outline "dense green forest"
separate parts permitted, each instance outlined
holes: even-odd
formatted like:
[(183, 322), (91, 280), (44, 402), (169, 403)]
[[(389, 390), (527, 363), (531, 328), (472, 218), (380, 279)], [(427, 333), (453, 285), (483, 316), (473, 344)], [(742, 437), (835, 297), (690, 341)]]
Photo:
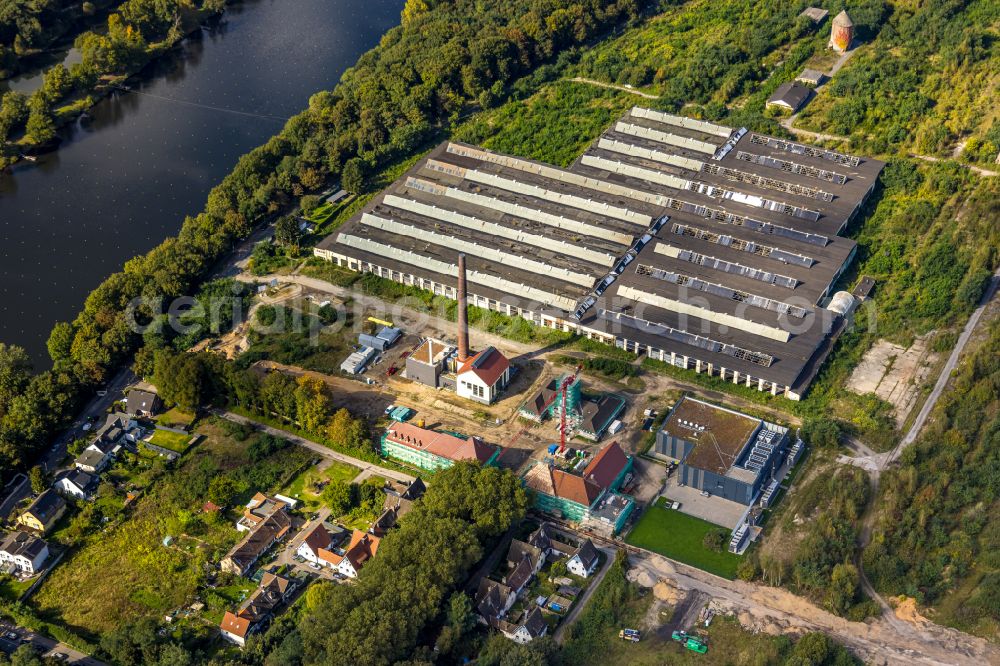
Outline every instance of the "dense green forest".
[(1000, 321), (994, 320), (977, 350), (962, 363), (916, 444), (902, 454), (900, 466), (884, 473), (876, 505), (877, 516), (870, 546), (864, 552), (865, 571), (878, 590), (886, 594), (905, 594), (939, 610), (936, 619), (996, 640), (1000, 637), (1000, 435)]

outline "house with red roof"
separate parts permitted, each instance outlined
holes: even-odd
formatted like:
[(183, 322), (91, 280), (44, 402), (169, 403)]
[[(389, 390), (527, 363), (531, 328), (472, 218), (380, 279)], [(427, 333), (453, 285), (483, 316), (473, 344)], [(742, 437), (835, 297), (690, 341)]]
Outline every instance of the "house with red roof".
[(613, 441), (601, 448), (581, 473), (557, 467), (547, 462), (539, 461), (526, 472), (522, 479), (526, 487), (532, 491), (536, 508), (574, 522), (584, 522), (598, 517), (609, 500), (627, 505), (628, 511), (615, 511), (611, 532), (617, 532), (623, 526), (634, 504), (630, 498), (616, 493), (631, 470), (633, 463), (632, 458), (623, 451), (617, 442)]
[(365, 563), (376, 555), (381, 539), (370, 533), (354, 530), (350, 542), (346, 548), (340, 552), (324, 548), (318, 550), (319, 565), (331, 568), (349, 578), (356, 578), (358, 573)]
[(488, 444), (477, 437), (464, 437), (449, 433), (430, 430), (405, 422), (394, 422), (387, 429), (381, 440), (381, 450), (382, 454), (428, 470), (435, 470), (450, 467), (457, 461), (470, 460), (479, 462), (485, 466), (493, 464), (500, 455), (500, 447)]
[(510, 364), (507, 358), (496, 348), (490, 346), (470, 357), (456, 371), (456, 394), (462, 397), (486, 404), (493, 403), (510, 382)]

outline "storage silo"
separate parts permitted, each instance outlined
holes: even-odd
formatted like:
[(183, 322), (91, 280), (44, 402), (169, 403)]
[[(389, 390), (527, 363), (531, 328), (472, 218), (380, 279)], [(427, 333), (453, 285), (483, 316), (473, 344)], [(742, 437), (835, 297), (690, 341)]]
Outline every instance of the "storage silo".
[(831, 34), (829, 45), (836, 51), (840, 52), (844, 52), (849, 49), (854, 37), (854, 25), (847, 12), (843, 9), (834, 19), (832, 23)]

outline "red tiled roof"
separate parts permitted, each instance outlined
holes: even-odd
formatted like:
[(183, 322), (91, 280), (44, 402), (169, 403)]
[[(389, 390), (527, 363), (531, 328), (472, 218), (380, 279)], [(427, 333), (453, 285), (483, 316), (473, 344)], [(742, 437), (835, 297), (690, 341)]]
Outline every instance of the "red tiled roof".
[(355, 530), (352, 535), (351, 541), (345, 552), (345, 556), (351, 563), (356, 571), (369, 559), (373, 558), (377, 552), (380, 542), (380, 538), (367, 533)]
[(228, 610), (224, 615), (220, 627), (221, 630), (244, 639), (250, 627), (250, 620), (246, 618), (240, 617)]
[(317, 558), (334, 566), (338, 566), (344, 557), (324, 548), (320, 548), (317, 552)]
[(460, 376), (467, 372), (472, 372), (489, 387), (497, 383), (509, 367), (509, 360), (500, 352), (492, 346), (467, 359), (456, 374)]
[(308, 545), (313, 552), (319, 552), (320, 549), (324, 549), (329, 547), (332, 540), (330, 534), (320, 521), (314, 528), (305, 538), (302, 542)]
[(603, 488), (590, 480), (558, 469), (551, 469), (552, 480), (555, 496), (572, 501), (585, 506), (591, 506), (601, 494)]
[(388, 440), (400, 445), (417, 450), (425, 450), (435, 455), (455, 461), (464, 460), (477, 460), (483, 463), (487, 462), (495, 451), (494, 447), (472, 437), (465, 439), (448, 434), (425, 429), (409, 423), (396, 422), (392, 424), (389, 429), (387, 435)]
[(614, 481), (628, 463), (628, 458), (617, 442), (613, 441), (600, 450), (584, 470), (583, 474), (584, 478), (595, 483), (602, 489), (608, 488)]

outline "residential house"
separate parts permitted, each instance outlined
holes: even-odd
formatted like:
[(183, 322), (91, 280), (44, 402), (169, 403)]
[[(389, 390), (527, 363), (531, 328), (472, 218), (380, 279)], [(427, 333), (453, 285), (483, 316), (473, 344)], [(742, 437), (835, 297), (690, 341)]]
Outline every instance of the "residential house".
[(492, 404), (509, 383), (511, 374), (509, 361), (500, 351), (491, 346), (466, 360), (458, 370), (456, 374), (456, 394), (462, 397), (486, 404)]
[(387, 483), (384, 489), (386, 496), (383, 507), (383, 511), (372, 525), (369, 531), (377, 536), (382, 537), (397, 524), (398, 519), (410, 511), (414, 502), (422, 496), (427, 488), (419, 477), (411, 482), (392, 481)]
[(128, 392), (126, 399), (126, 413), (132, 416), (147, 417), (152, 417), (160, 410), (161, 403), (160, 399), (156, 393), (137, 389), (133, 389)]
[(77, 468), (60, 472), (53, 483), (53, 488), (62, 495), (82, 500), (89, 500), (94, 494), (99, 484), (99, 477)]
[(49, 550), (46, 541), (31, 534), (21, 531), (14, 531), (6, 534), (0, 541), (0, 570), (6, 569), (16, 571), (26, 575), (33, 575), (41, 569), (49, 556)]
[(521, 559), (508, 574), (504, 576), (503, 583), (510, 588), (517, 597), (528, 585), (536, 573), (532, 559), (525, 554)]
[(527, 559), (529, 562), (533, 573), (537, 575), (546, 561), (546, 550), (521, 540), (513, 539), (510, 545), (507, 556), (507, 566), (514, 569), (522, 560)]
[(576, 431), (577, 435), (595, 442), (601, 439), (618, 416), (624, 411), (627, 404), (625, 398), (617, 394), (609, 393), (592, 400), (586, 400), (582, 402), (581, 411), (581, 421)]
[(318, 565), (322, 564), (320, 553), (324, 551), (331, 553), (336, 546), (343, 541), (346, 533), (343, 528), (323, 522), (319, 522), (307, 534), (297, 549), (296, 554), (308, 562)]
[(368, 560), (374, 557), (377, 552), (381, 540), (378, 536), (354, 529), (350, 542), (342, 554), (323, 549), (318, 552), (320, 564), (331, 568), (349, 578), (356, 578), (360, 570)]
[(500, 447), (487, 444), (477, 437), (469, 437), (465, 438), (444, 432), (439, 432), (422, 428), (410, 423), (394, 422), (389, 427), (381, 439), (381, 451), (383, 455), (395, 458), (428, 470), (435, 470), (450, 467), (457, 461), (468, 460), (477, 461), (485, 466), (494, 464), (500, 454)]
[(265, 519), (228, 553), (220, 562), (220, 568), (224, 571), (242, 576), (247, 574), (253, 567), (261, 556), (277, 542), (283, 539), (288, 533), (291, 527), (291, 518), (283, 509), (274, 512)]
[(109, 453), (104, 453), (88, 448), (79, 455), (74, 462), (75, 468), (84, 472), (95, 475), (101, 472), (110, 464), (113, 456)]
[(479, 582), (478, 589), (474, 601), (480, 622), (495, 628), (516, 601), (517, 595), (505, 584), (483, 577)]
[(236, 612), (226, 612), (220, 625), (220, 631), (224, 639), (243, 647), (249, 635), (261, 630), (272, 617), (276, 609), (288, 601), (297, 586), (294, 581), (271, 573), (264, 573), (259, 586), (240, 606)]
[(17, 519), (18, 524), (42, 534), (46, 533), (59, 519), (66, 510), (66, 501), (50, 488), (46, 490), (37, 497)]
[(539, 461), (524, 474), (523, 480), (526, 486), (534, 491), (535, 505), (539, 510), (555, 514), (572, 521), (581, 522), (587, 520), (602, 507), (602, 499), (614, 494), (628, 504), (628, 510), (617, 512), (611, 530), (616, 533), (623, 526), (634, 504), (629, 497), (615, 494), (632, 468), (632, 460), (620, 447), (617, 442), (611, 442), (602, 448), (580, 474)]
[(519, 644), (525, 644), (530, 642), (536, 638), (543, 636), (547, 633), (548, 626), (543, 615), (538, 606), (534, 606), (531, 610), (526, 613), (523, 620), (519, 623), (515, 624), (501, 621), (498, 628), (508, 638)]
[(587, 578), (596, 571), (599, 563), (599, 555), (597, 550), (590, 539), (585, 539), (578, 548), (567, 561), (566, 565), (568, 570), (575, 575), (585, 578)]
[(278, 512), (285, 512), (288, 507), (288, 503), (276, 497), (272, 498), (258, 491), (246, 505), (243, 514), (236, 524), (236, 530), (249, 532), (261, 525), (269, 517)]

